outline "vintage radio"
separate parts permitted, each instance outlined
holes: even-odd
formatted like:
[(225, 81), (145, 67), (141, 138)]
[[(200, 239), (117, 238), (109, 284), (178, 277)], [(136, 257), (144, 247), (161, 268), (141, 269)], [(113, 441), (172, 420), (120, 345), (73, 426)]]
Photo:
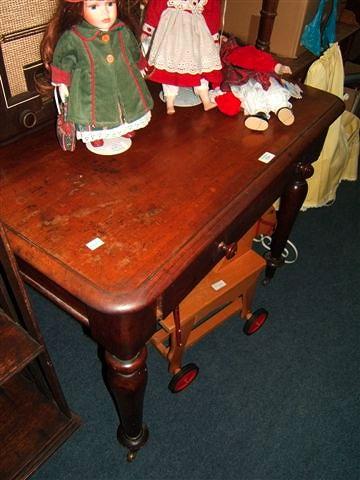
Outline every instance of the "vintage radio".
[(9, 1), (1, 0), (0, 7), (0, 144), (8, 143), (31, 131), (40, 127), (53, 120), (55, 116), (55, 111), (52, 99), (43, 99), (36, 90), (35, 83), (36, 76), (43, 74), (44, 70), (40, 57), (39, 47), (46, 25), (55, 11), (56, 5), (56, 0), (17, 0)]

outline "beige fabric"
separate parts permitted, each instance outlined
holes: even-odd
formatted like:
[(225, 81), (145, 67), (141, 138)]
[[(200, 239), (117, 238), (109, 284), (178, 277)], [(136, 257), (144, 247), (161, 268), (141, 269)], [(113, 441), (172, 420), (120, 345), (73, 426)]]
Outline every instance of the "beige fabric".
[[(309, 190), (302, 208), (304, 210), (311, 207), (320, 207), (335, 200), (338, 185), (343, 180), (355, 181), (357, 177), (359, 153), (359, 139), (360, 119), (351, 113), (346, 111), (330, 126), (321, 154), (314, 164), (314, 175), (308, 180)], [(344, 69), (340, 49), (337, 43), (331, 46), (322, 56), (311, 65), (305, 80), (305, 84), (330, 92), (343, 99), (344, 91)]]

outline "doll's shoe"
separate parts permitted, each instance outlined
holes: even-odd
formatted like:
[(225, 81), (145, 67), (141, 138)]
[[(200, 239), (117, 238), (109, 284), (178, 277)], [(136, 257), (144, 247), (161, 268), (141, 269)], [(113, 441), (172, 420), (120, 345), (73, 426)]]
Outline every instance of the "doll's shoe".
[(116, 155), (124, 152), (130, 148), (132, 143), (131, 138), (117, 137), (116, 138), (104, 139), (103, 141), (103, 145), (98, 147), (93, 146), (93, 142), (85, 143), (88, 150), (99, 155)]
[(267, 118), (265, 114), (261, 112), (257, 113), (259, 114), (251, 115), (247, 116), (244, 123), (247, 128), (251, 130), (258, 131), (265, 131), (268, 127), (268, 122)]
[(92, 140), (91, 145), (96, 148), (100, 147), (104, 145), (104, 141), (101, 139), (97, 140), (93, 141)]
[(293, 114), (291, 110), (289, 108), (285, 107), (284, 107), (280, 109), (279, 109), (276, 114), (281, 123), (282, 123), (287, 126), (289, 126), (293, 124), (295, 119)]
[(130, 138), (130, 139), (134, 137), (136, 134), (136, 132), (135, 131), (131, 131), (127, 133), (123, 135), (121, 135), (125, 138)]

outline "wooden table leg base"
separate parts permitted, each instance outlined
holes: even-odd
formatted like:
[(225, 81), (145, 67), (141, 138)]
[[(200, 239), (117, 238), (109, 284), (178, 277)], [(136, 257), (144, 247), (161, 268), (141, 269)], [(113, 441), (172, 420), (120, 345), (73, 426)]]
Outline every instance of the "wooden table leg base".
[(143, 410), (143, 402), (147, 378), (146, 357), (148, 353), (145, 346), (133, 358), (126, 360), (121, 360), (117, 357), (109, 352), (105, 352), (105, 363), (107, 368), (106, 372), (107, 382), (120, 415), (120, 424), (117, 431), (117, 437), (119, 442), (129, 450), (128, 459), (131, 462), (135, 456), (134, 452), (137, 452), (146, 442), (148, 438), (148, 430), (146, 425), (142, 422)]
[(272, 251), (269, 251), (264, 254), (264, 257), (267, 263), (267, 265), (265, 269), (265, 277), (262, 283), (265, 286), (269, 284), (275, 273), (277, 269), (277, 268), (281, 267), (284, 263), (284, 261), (283, 257), (277, 258), (272, 257), (271, 252)]
[(117, 432), (117, 437), (120, 444), (128, 448), (128, 452), (127, 459), (130, 462), (134, 460), (136, 455), (137, 451), (144, 446), (147, 441), (149, 436), (149, 432), (147, 426), (143, 424), (141, 432), (137, 437), (133, 438), (126, 435), (120, 425)]

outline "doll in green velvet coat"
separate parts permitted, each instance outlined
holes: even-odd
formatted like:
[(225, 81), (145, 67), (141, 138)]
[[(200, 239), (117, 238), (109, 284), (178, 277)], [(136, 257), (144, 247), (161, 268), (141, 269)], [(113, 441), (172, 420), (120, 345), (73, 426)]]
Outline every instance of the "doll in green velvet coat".
[(45, 65), (51, 71), (51, 83), (58, 91), (62, 101), (67, 102), (68, 110), (67, 119), (76, 124), (76, 137), (84, 142), (89, 150), (104, 155), (120, 153), (130, 147), (134, 131), (146, 126), (150, 121), (153, 102), (141, 72), (145, 65), (137, 42), (132, 32), (118, 17), (118, 3), (105, 0), (61, 0), (58, 9), (48, 26), (41, 45), (42, 55)]

